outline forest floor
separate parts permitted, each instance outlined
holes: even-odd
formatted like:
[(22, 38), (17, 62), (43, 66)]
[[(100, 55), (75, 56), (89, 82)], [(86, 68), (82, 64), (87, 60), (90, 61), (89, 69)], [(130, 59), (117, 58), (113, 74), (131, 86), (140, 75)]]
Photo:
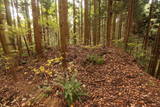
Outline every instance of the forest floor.
[[(68, 50), (67, 57), (67, 62), (73, 62), (77, 65), (78, 74), (77, 78), (82, 83), (86, 90), (88, 94), (88, 96), (84, 98), (82, 102), (76, 102), (74, 107), (160, 107), (160, 81), (152, 77), (143, 71), (140, 66), (139, 67), (134, 58), (126, 53), (122, 50), (114, 47), (110, 48), (97, 48), (91, 49), (83, 47), (77, 46), (73, 46), (75, 47), (70, 46)], [(34, 68), (39, 67), (45, 63), (48, 59), (52, 59), (60, 55), (59, 51), (55, 49), (52, 49), (45, 52), (42, 58), (27, 58), (27, 63), (18, 67), (16, 73), (17, 80), (13, 80), (12, 76), (7, 73), (3, 71), (0, 72), (0, 107), (53, 107), (51, 104), (55, 102), (53, 97), (49, 96), (44, 98), (42, 94), (44, 91), (44, 87), (51, 86), (53, 91), (51, 95), (53, 96), (56, 92), (57, 88), (51, 80), (55, 77), (49, 78), (45, 78), (44, 75), (37, 75), (31, 70)], [(86, 56), (94, 53), (105, 56), (105, 63), (101, 65), (96, 65), (85, 63)], [(53, 65), (52, 67), (55, 69), (59, 67), (59, 65)]]

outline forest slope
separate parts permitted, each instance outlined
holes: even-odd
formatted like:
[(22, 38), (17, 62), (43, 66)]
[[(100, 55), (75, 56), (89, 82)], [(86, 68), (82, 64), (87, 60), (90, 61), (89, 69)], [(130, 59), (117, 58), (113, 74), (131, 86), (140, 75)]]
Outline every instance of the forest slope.
[[(67, 55), (67, 62), (73, 62), (77, 68), (78, 72), (78, 80), (80, 80), (88, 93), (87, 97), (83, 98), (84, 102), (76, 102), (76, 106), (82, 107), (86, 106), (87, 107), (100, 107), (98, 106), (105, 107), (142, 107), (140, 106), (147, 107), (160, 107), (160, 82), (143, 71), (137, 64), (135, 59), (127, 54), (122, 50), (114, 47), (110, 48), (97, 48), (74, 46), (75, 47), (70, 46), (68, 50)], [(39, 95), (43, 92), (42, 87), (46, 86), (51, 86), (54, 91), (56, 88), (53, 81), (56, 76), (54, 76), (51, 78), (44, 77), (44, 75), (35, 75), (32, 69), (38, 67), (42, 65), (49, 59), (54, 58), (60, 54), (59, 51), (54, 49), (55, 50), (49, 50), (45, 52), (43, 58), (39, 59), (31, 59), (27, 61), (27, 64), (23, 65), (17, 69), (17, 82), (14, 82), (11, 75), (6, 75), (9, 73), (0, 72), (1, 77), (0, 80), (1, 85), (0, 86), (0, 103), (2, 107), (7, 105), (13, 107), (32, 105), (34, 107), (48, 107), (46, 106), (52, 107), (50, 103), (54, 102), (51, 97), (39, 99)], [(103, 56), (105, 60), (105, 63), (101, 65), (92, 64), (86, 61), (86, 57), (92, 54), (97, 54)], [(50, 67), (60, 72), (60, 65), (55, 64)], [(55, 94), (53, 91), (52, 96)]]

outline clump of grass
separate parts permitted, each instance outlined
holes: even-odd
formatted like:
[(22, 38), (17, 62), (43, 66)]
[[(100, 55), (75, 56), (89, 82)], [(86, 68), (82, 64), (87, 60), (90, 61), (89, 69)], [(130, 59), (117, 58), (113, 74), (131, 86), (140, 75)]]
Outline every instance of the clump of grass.
[(102, 56), (95, 54), (90, 54), (92, 55), (88, 55), (86, 59), (86, 61), (87, 61), (93, 64), (98, 64), (99, 65), (104, 64), (105, 61), (103, 56)]

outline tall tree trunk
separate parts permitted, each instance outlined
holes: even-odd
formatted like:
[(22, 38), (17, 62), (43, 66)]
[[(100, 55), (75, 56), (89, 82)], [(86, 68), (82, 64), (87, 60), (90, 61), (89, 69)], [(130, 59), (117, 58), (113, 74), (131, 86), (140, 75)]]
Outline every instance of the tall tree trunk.
[(127, 22), (126, 35), (124, 39), (125, 45), (125, 49), (129, 48), (128, 47), (128, 42), (129, 38), (132, 25), (133, 21), (132, 23), (133, 19), (133, 12), (134, 4), (134, 0), (129, 0), (128, 5), (128, 15)]
[(96, 42), (97, 45), (100, 44), (101, 30), (101, 12), (100, 14), (101, 8), (101, 0), (98, 0), (98, 14), (97, 21), (98, 19), (97, 30), (97, 44)]
[[(3, 50), (6, 56), (7, 55), (9, 54), (9, 51), (6, 39), (4, 32), (4, 27), (2, 26), (0, 28), (0, 40)], [(0, 25), (4, 25), (3, 24), (4, 16), (3, 13), (2, 15), (0, 11)]]
[[(15, 16), (14, 15), (16, 14), (14, 9), (11, 9), (12, 18), (12, 22), (13, 26), (16, 26), (16, 19), (14, 18)], [(12, 8), (15, 8), (14, 1), (15, 3), (15, 0), (11, 0), (11, 4)]]
[(90, 20), (92, 20), (91, 16), (92, 12), (92, 5), (93, 1), (92, 0), (88, 0), (89, 6), (89, 11), (88, 9), (89, 15), (89, 21), (88, 19), (89, 23), (89, 26), (88, 24), (89, 30), (89, 44), (87, 45), (91, 45), (92, 43), (92, 41), (91, 32), (92, 34), (91, 30), (93, 26), (90, 25), (92, 25), (92, 21)]
[(42, 42), (41, 44), (42, 40), (42, 36), (41, 27), (39, 23), (40, 19), (39, 21), (40, 17), (39, 19), (40, 15), (39, 17), (39, 12), (37, 2), (37, 0), (32, 0), (32, 10), (33, 20), (34, 34), (35, 43), (35, 47), (37, 54), (40, 54), (42, 51)]
[[(49, 22), (47, 20), (46, 26), (47, 24), (46, 30), (47, 40), (47, 44), (49, 47), (50, 43), (50, 33), (49, 26)], [(49, 20), (48, 14), (47, 16), (46, 14), (46, 19)]]
[(28, 32), (28, 36), (27, 37), (30, 45), (32, 45), (32, 34), (31, 25), (30, 18), (29, 13), (30, 15), (29, 10), (29, 6), (28, 8), (29, 2), (28, 4), (27, 0), (25, 0), (25, 10), (27, 22)]
[[(58, 4), (57, 0), (55, 0), (55, 7), (56, 17), (56, 21), (59, 26), (58, 15), (58, 9), (57, 2)], [(60, 47), (60, 39), (59, 30), (56, 32), (57, 42), (58, 47)]]
[(61, 52), (62, 56), (64, 59), (62, 65), (63, 63), (63, 65), (64, 71), (66, 66), (67, 66), (65, 61), (67, 48), (67, 41), (69, 40), (67, 40), (69, 36), (69, 32), (68, 17), (68, 11), (67, 0), (59, 0), (59, 21), (60, 31), (60, 35), (61, 43), (60, 41), (61, 45)]
[(160, 56), (159, 52), (160, 54), (160, 25), (159, 27), (158, 32), (156, 38), (156, 39), (152, 52), (152, 54), (148, 68), (148, 73), (152, 75), (153, 77), (155, 75), (157, 63), (158, 63), (158, 60)]
[(89, 18), (90, 20), (89, 15), (89, 0), (84, 0), (85, 11), (84, 12), (84, 43), (85, 45), (89, 45), (90, 44), (89, 40), (90, 42), (90, 25)]
[(119, 21), (118, 34), (118, 39), (121, 39), (122, 31), (122, 26), (123, 22), (122, 17), (123, 19), (122, 15), (123, 16), (121, 13), (119, 17)]
[(98, 28), (97, 30), (98, 20), (98, 10), (97, 6), (98, 4), (97, 0), (94, 0), (94, 14), (93, 27), (93, 45), (96, 45), (97, 43), (97, 35), (98, 33), (97, 34)]
[(84, 38), (83, 34), (84, 36), (84, 32), (83, 27), (84, 29), (83, 24), (83, 0), (81, 0), (81, 5), (80, 3), (81, 7), (80, 6), (81, 10), (81, 30), (80, 39), (80, 43), (83, 43)]
[(149, 34), (151, 27), (151, 20), (152, 16), (153, 12), (152, 14), (153, 10), (153, 1), (152, 1), (150, 9), (148, 22), (147, 25), (147, 29), (144, 39), (144, 47), (145, 51), (147, 48), (149, 36)]
[(101, 27), (103, 34), (102, 32), (103, 42), (102, 40), (103, 43), (103, 47), (107, 46), (106, 45), (106, 20), (108, 19), (104, 18), (102, 20), (102, 29)]
[[(17, 37), (17, 41), (19, 54), (20, 58), (22, 55), (22, 40), (21, 36), (23, 35), (18, 34)], [(15, 0), (15, 5), (17, 16), (17, 20), (18, 26), (21, 30), (22, 26), (21, 28), (20, 18), (18, 12), (19, 12), (18, 9), (18, 2), (19, 1)]]
[[(9, 0), (4, 0), (4, 2), (6, 14), (7, 25), (10, 26), (12, 26), (12, 16), (10, 8), (10, 4)], [(14, 49), (16, 49), (15, 38), (15, 37), (13, 34), (10, 38), (9, 36), (9, 39)], [(11, 1), (12, 3), (14, 2), (12, 1)], [(11, 30), (12, 30), (12, 29), (11, 28)]]
[(75, 45), (77, 41), (76, 32), (76, 11), (75, 0), (73, 0), (73, 37), (74, 43)]
[(10, 7), (10, 4), (9, 0), (4, 0), (5, 8), (6, 14), (7, 24), (10, 26), (12, 26), (12, 19)]
[(115, 36), (116, 30), (116, 20), (117, 16), (116, 13), (114, 13), (113, 18), (113, 23), (112, 36), (112, 40), (115, 40), (115, 38), (116, 34)]
[(108, 0), (108, 11), (107, 24), (107, 46), (111, 46), (111, 41), (112, 43), (111, 36), (111, 30), (112, 26), (111, 28), (112, 24), (112, 13), (113, 15), (112, 11), (112, 7), (113, 1), (112, 0)]

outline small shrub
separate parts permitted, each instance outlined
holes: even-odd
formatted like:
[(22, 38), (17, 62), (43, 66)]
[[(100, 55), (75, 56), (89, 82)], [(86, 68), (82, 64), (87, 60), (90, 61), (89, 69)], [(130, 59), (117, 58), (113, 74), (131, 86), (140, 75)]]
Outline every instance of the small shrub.
[(63, 92), (61, 93), (64, 97), (68, 105), (71, 106), (74, 102), (78, 100), (80, 101), (82, 96), (86, 96), (86, 94), (84, 90), (81, 86), (81, 84), (76, 78), (76, 74), (73, 75), (73, 76), (67, 79), (60, 79), (57, 81), (59, 85), (63, 88)]
[(91, 63), (96, 64), (100, 64), (98, 65), (104, 64), (105, 61), (103, 56), (95, 55), (88, 55), (86, 60), (90, 62)]

